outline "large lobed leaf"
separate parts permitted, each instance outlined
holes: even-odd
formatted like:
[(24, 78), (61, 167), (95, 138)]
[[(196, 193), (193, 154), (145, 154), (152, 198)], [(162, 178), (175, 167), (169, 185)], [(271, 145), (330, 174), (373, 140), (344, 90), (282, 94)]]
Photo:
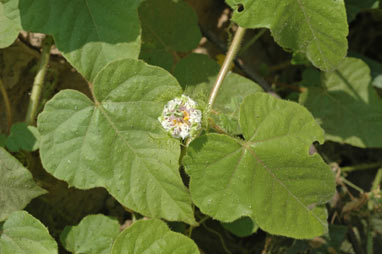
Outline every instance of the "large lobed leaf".
[(140, 57), (148, 63), (160, 66), (170, 71), (172, 68), (175, 60), (179, 60), (178, 52), (186, 52), (196, 48), (201, 38), (201, 33), (198, 26), (196, 14), (190, 6), (183, 1), (163, 0), (146, 0), (139, 6), (139, 14), (142, 25), (142, 49)]
[(83, 76), (89, 80), (93, 80), (95, 76), (104, 66), (113, 61), (124, 58), (137, 58), (140, 50), (140, 27), (137, 8), (141, 0), (111, 0), (107, 1), (99, 0), (68, 0), (64, 1), (60, 0), (1, 0), (4, 6), (5, 15), (11, 20), (27, 31), (44, 33), (53, 35), (58, 49), (62, 52), (65, 57)]
[(123, 254), (121, 253), (138, 254), (144, 253), (147, 254), (167, 253), (176, 254), (196, 254), (200, 253), (195, 243), (189, 238), (179, 233), (172, 232), (163, 221), (155, 219), (153, 220), (142, 220), (135, 223), (123, 231), (117, 238), (113, 246), (111, 254)]
[(166, 103), (181, 93), (180, 85), (169, 73), (160, 68), (148, 65), (141, 61), (130, 59), (126, 59), (111, 63), (98, 74), (94, 83), (94, 102), (78, 91), (68, 90), (62, 91), (46, 104), (45, 108), (38, 118), (38, 128), (41, 134), (40, 147), (40, 155), (45, 169), (56, 177), (65, 181), (79, 188), (105, 187), (116, 199), (129, 208), (150, 217), (160, 217), (170, 220), (181, 220), (191, 224), (195, 223), (193, 215), (189, 193), (183, 184), (178, 169), (179, 165), (180, 145), (179, 141), (170, 137), (163, 129), (157, 119)]
[(60, 234), (60, 239), (62, 243), (65, 248), (73, 253), (94, 254), (110, 254), (112, 245), (115, 239), (119, 233), (120, 226), (117, 220), (116, 220), (100, 214), (96, 215), (89, 215), (84, 218), (77, 226), (65, 227), (64, 231)]
[(264, 230), (273, 234), (278, 234), (298, 238), (309, 238), (323, 234), (327, 231), (326, 210), (322, 205), (333, 195), (335, 184), (334, 177), (328, 166), (323, 162), (319, 155), (308, 155), (309, 147), (313, 141), (323, 141), (323, 131), (315, 122), (312, 116), (307, 110), (295, 103), (279, 100), (267, 94), (256, 93), (245, 98), (240, 110), (240, 124), (245, 141), (225, 135), (217, 134), (207, 134), (196, 139), (191, 143), (184, 161), (186, 171), (190, 176), (190, 190), (193, 201), (202, 211), (216, 219), (226, 222), (232, 221), (244, 216), (249, 216)]
[(39, 221), (31, 215), (24, 211), (18, 211), (13, 213), (3, 225), (0, 237), (0, 254), (35, 254), (57, 254), (58, 252), (57, 244), (49, 234), (48, 229)]
[(5, 220), (12, 212), (23, 209), (32, 199), (43, 194), (47, 192), (36, 185), (30, 172), (15, 158), (4, 149), (0, 146), (0, 217), (0, 221)]
[(346, 58), (334, 72), (322, 74), (321, 80), (320, 84), (308, 87), (307, 91), (300, 95), (300, 103), (307, 107), (318, 120), (326, 133), (326, 139), (361, 147), (382, 147), (382, 101), (377, 94), (372, 85), (371, 80), (370, 69), (362, 60), (354, 58)]
[(290, 49), (298, 53), (304, 52), (307, 57), (314, 65), (322, 70), (327, 71), (335, 69), (345, 56), (347, 51), (347, 40), (348, 28), (344, 2), (343, 0), (226, 0), (235, 10), (232, 19), (242, 27), (255, 28), (265, 27), (270, 29), (276, 42), (285, 48)]

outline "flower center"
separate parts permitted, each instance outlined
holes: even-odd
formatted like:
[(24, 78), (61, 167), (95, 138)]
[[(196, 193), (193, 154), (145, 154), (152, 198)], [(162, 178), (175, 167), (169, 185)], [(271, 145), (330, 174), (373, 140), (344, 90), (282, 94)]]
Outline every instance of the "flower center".
[(188, 122), (190, 118), (190, 116), (188, 112), (184, 110), (183, 112), (182, 110), (183, 116), (183, 120)]
[(190, 114), (187, 112), (189, 111), (183, 110), (180, 115), (181, 115), (180, 117), (176, 117), (176, 118), (172, 120), (173, 125), (179, 126), (180, 125), (185, 124), (190, 125), (189, 121), (190, 119)]

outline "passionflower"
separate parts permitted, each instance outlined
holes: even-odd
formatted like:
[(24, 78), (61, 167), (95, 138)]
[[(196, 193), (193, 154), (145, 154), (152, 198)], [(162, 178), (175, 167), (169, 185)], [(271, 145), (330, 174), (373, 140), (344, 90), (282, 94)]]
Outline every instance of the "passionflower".
[(161, 123), (162, 127), (175, 138), (180, 138), (185, 139), (189, 137), (193, 137), (201, 127), (201, 121), (202, 115), (201, 111), (197, 109), (197, 103), (187, 96), (183, 95), (181, 96), (169, 101), (164, 107), (163, 111), (161, 115), (158, 119)]

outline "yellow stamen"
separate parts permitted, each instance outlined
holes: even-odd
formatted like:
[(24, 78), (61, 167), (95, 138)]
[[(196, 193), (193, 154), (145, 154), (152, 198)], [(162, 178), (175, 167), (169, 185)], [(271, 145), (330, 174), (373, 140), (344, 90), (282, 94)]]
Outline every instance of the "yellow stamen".
[(190, 118), (189, 113), (186, 111), (182, 111), (184, 116), (183, 119), (184, 121), (188, 121)]

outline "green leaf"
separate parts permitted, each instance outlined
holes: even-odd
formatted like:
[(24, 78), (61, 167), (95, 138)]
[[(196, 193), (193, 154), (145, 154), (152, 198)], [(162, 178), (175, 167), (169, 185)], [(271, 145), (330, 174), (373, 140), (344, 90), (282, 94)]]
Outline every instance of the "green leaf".
[(140, 27), (137, 8), (141, 0), (127, 0), (123, 1), (117, 0), (106, 1), (100, 0), (87, 0), (83, 1), (71, 0), (62, 1), (60, 0), (2, 0), (5, 12), (8, 18), (21, 25), (24, 30), (34, 32), (39, 32), (53, 35), (57, 47), (65, 57), (83, 76), (89, 80), (93, 80), (95, 76), (104, 66), (113, 61), (124, 58), (137, 58), (140, 50)]
[(375, 8), (378, 8), (379, 0), (361, 0), (363, 1), (357, 0), (345, 0), (347, 16), (348, 18), (348, 23), (352, 22), (355, 18), (358, 13), (364, 10)]
[(322, 204), (329, 200), (333, 194), (335, 185), (334, 175), (318, 154), (309, 155), (309, 148), (313, 141), (323, 142), (323, 132), (306, 109), (293, 102), (279, 100), (267, 94), (256, 93), (245, 98), (240, 110), (240, 124), (245, 140), (237, 139), (222, 134), (209, 134), (200, 137), (191, 142), (184, 161), (186, 171), (190, 176), (190, 190), (193, 201), (203, 213), (207, 214), (218, 220), (225, 222), (231, 222), (243, 216), (249, 216), (264, 230), (270, 233), (299, 238), (309, 238), (323, 234), (327, 231), (326, 211)]
[(186, 3), (182, 1), (164, 0), (145, 0), (139, 8), (139, 14), (142, 26), (142, 48), (140, 58), (151, 64), (160, 66), (170, 71), (175, 60), (179, 60), (178, 52), (187, 52), (197, 47), (200, 40), (201, 36), (197, 21), (197, 17), (192, 8)]
[(123, 254), (121, 253), (138, 254), (145, 253), (149, 254), (160, 253), (183, 254), (195, 254), (200, 253), (195, 243), (189, 238), (179, 233), (172, 232), (163, 221), (155, 219), (153, 220), (141, 220), (124, 230), (117, 238), (113, 246), (111, 254)]
[(171, 99), (178, 96), (181, 92), (178, 82), (166, 71), (158, 67), (150, 66), (141, 61), (130, 59), (126, 59), (111, 63), (98, 74), (94, 82), (94, 102), (78, 91), (68, 90), (62, 91), (46, 104), (44, 111), (38, 117), (38, 128), (41, 134), (40, 153), (44, 168), (56, 177), (66, 181), (71, 185), (84, 189), (100, 186), (104, 187), (120, 202), (127, 207), (149, 217), (160, 217), (171, 221), (180, 220), (190, 224), (195, 224), (189, 193), (183, 184), (179, 172), (180, 142), (167, 134), (158, 120), (165, 104)]
[(4, 149), (0, 147), (0, 217), (0, 221), (5, 220), (12, 212), (23, 209), (32, 199), (47, 192), (36, 185), (30, 172), (16, 159)]
[(213, 117), (218, 125), (227, 132), (234, 134), (242, 134), (239, 123), (239, 118), (240, 106), (242, 102), (246, 96), (263, 90), (259, 85), (252, 81), (240, 75), (233, 73), (229, 73), (226, 77), (222, 84), (222, 86), (216, 99), (213, 111), (214, 113)]
[(349, 55), (347, 56), (352, 57), (359, 58), (362, 60), (367, 64), (370, 69), (372, 80), (372, 85), (378, 88), (382, 89), (382, 63), (369, 58), (355, 52), (349, 52)]
[(382, 147), (382, 102), (371, 84), (370, 68), (361, 60), (353, 58), (346, 58), (340, 65), (335, 72), (327, 73), (322, 74), (321, 82), (320, 86), (308, 87), (307, 91), (301, 94), (300, 99), (300, 103), (307, 107), (321, 124), (326, 134), (326, 139), (361, 147)]
[(34, 151), (38, 149), (39, 147), (39, 143), (40, 135), (36, 127), (32, 126), (28, 126), (26, 123), (22, 122), (18, 123), (16, 123), (12, 125), (11, 129), (10, 134), (7, 139), (6, 144), (7, 148), (12, 152), (17, 152), (21, 150), (30, 151)]
[(0, 147), (5, 147), (7, 138), (6, 136), (0, 133)]
[(26, 254), (24, 253), (33, 254), (57, 254), (58, 252), (57, 244), (50, 235), (46, 227), (39, 221), (31, 215), (24, 211), (16, 211), (10, 216), (3, 226), (1, 235), (0, 236), (0, 250), (1, 254)]
[(60, 240), (65, 248), (73, 253), (90, 254), (110, 254), (112, 245), (115, 239), (119, 233), (120, 226), (117, 220), (107, 217), (103, 215), (99, 214), (100, 215), (91, 215), (87, 216), (80, 222), (78, 226), (66, 227), (60, 236)]
[(316, 86), (320, 84), (321, 74), (322, 73), (318, 70), (312, 67), (308, 67), (310, 68), (307, 68), (303, 71), (302, 76), (303, 81), (301, 83), (306, 86)]
[(194, 97), (201, 97), (200, 99), (206, 100), (208, 97), (209, 91), (206, 92), (214, 81), (219, 71), (220, 67), (217, 62), (213, 60), (206, 55), (202, 54), (191, 53), (187, 56), (183, 58), (179, 61), (175, 67), (174, 71), (174, 75), (177, 79), (187, 94)]
[(245, 237), (250, 235), (257, 231), (258, 227), (257, 224), (252, 221), (251, 218), (247, 217), (243, 217), (229, 223), (222, 223), (222, 226), (227, 230), (235, 235), (239, 237)]
[(4, 48), (10, 46), (16, 39), (21, 29), (21, 28), (18, 24), (7, 17), (5, 16), (3, 8), (3, 3), (0, 2), (0, 48)]
[[(343, 0), (264, 0), (260, 1), (254, 0), (225, 0), (235, 9), (232, 20), (243, 27), (254, 28), (266, 27), (270, 29), (275, 40), (280, 46), (298, 53), (305, 53), (307, 57), (314, 65), (322, 70), (327, 71), (335, 69), (341, 62), (346, 55), (347, 49), (347, 42), (348, 28), (344, 3)], [(244, 7), (242, 11), (238, 6)]]
[[(227, 132), (234, 134), (240, 134), (241, 132), (240, 127), (238, 122), (240, 105), (244, 97), (250, 94), (257, 92), (262, 91), (262, 88), (254, 82), (240, 75), (231, 72), (226, 75), (215, 102), (212, 117), (218, 126)], [(209, 94), (217, 77), (220, 67), (217, 63), (205, 55), (199, 54), (191, 54), (183, 59), (175, 66), (174, 75), (178, 80), (184, 89), (186, 94), (197, 100), (202, 105), (207, 103)]]

